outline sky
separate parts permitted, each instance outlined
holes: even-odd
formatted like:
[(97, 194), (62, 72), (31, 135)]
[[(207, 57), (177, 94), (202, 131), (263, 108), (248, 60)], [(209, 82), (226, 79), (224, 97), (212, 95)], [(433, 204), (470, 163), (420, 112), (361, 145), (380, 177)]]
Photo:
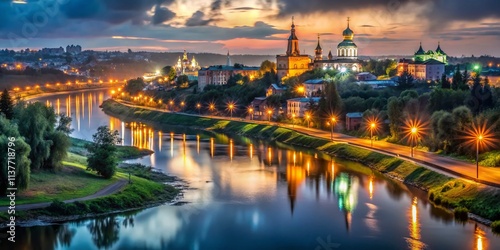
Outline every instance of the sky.
[(435, 50), (439, 41), (445, 53), (452, 56), (489, 55), (500, 56), (500, 0), (303, 0), (25, 0), (25, 4), (14, 3), (10, 0), (0, 0), (0, 48), (17, 49), (26, 48), (37, 49), (45, 47), (64, 47), (69, 44), (78, 44), (87, 49), (112, 51), (118, 50), (178, 52), (185, 49), (194, 53), (205, 52), (223, 54), (229, 51), (233, 54), (257, 54), (272, 55), (285, 53), (292, 17), (294, 17), (301, 52), (313, 55), (319, 33), (324, 55), (342, 41), (341, 35), (347, 24), (347, 16), (351, 19), (350, 26), (355, 34), (354, 40), (359, 49), (359, 55), (371, 56), (382, 55), (409, 55), (415, 53), (421, 41), (425, 50)]

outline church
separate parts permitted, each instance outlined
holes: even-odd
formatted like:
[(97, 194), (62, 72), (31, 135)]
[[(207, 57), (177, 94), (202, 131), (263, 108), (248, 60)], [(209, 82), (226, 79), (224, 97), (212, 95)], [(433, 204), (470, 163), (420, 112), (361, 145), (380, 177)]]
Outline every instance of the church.
[(426, 52), (423, 50), (421, 42), (419, 49), (415, 52), (412, 61), (404, 58), (399, 61), (398, 66), (398, 75), (402, 75), (405, 71), (412, 75), (415, 79), (424, 80), (440, 80), (442, 76), (445, 72), (445, 65), (447, 65), (447, 55), (441, 48), (440, 43), (435, 51), (430, 50)]
[(320, 44), (320, 37), (318, 34), (318, 42), (317, 46), (315, 50), (315, 55), (313, 64), (313, 68), (328, 69), (335, 69), (341, 72), (345, 72), (349, 71), (353, 72), (357, 72), (361, 70), (361, 62), (358, 58), (358, 50), (357, 46), (354, 42), (354, 32), (350, 28), (350, 20), (348, 17), (347, 24), (347, 28), (342, 32), (343, 37), (343, 41), (337, 45), (336, 56), (333, 56), (331, 49), (326, 59), (323, 56), (323, 52), (322, 48)]
[(288, 39), (288, 44), (286, 54), (282, 55), (277, 55), (277, 68), (278, 78), (281, 79), (288, 77), (294, 76), (298, 76), (305, 72), (309, 70), (309, 65), (311, 64), (311, 60), (308, 55), (300, 53), (298, 38), (296, 34), (294, 20), (292, 17), (291, 33)]
[(181, 57), (179, 57), (177, 62), (175, 65), (175, 69), (177, 73), (178, 76), (183, 75), (190, 75), (197, 76), (198, 70), (201, 69), (201, 68), (195, 58), (193, 54), (193, 56), (191, 60), (188, 59), (188, 55), (185, 49), (184, 52), (182, 59), (181, 61)]

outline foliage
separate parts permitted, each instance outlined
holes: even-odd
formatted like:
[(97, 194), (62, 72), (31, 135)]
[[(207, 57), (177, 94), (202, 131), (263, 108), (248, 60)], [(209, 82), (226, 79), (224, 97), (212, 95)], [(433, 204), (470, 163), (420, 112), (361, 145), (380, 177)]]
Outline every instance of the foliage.
[(399, 88), (405, 90), (403, 89), (408, 89), (414, 86), (414, 78), (409, 72), (405, 71), (399, 76), (397, 81), (398, 85)]
[(324, 118), (329, 118), (333, 115), (337, 116), (341, 114), (342, 110), (342, 101), (337, 90), (337, 84), (334, 82), (330, 82), (325, 84), (324, 89), (321, 94), (321, 97), (319, 102), (319, 106), (320, 116)]
[(139, 93), (146, 85), (143, 79), (142, 78), (138, 78), (136, 79), (132, 79), (127, 82), (123, 90), (133, 96), (139, 94)]
[(186, 75), (182, 75), (178, 77), (177, 78), (176, 83), (178, 87), (180, 87), (184, 88), (188, 87), (189, 81), (188, 76)]
[(88, 150), (90, 154), (87, 159), (88, 165), (88, 169), (95, 171), (100, 175), (108, 179), (114, 175), (118, 161), (116, 154), (117, 149), (116, 144), (120, 142), (118, 131), (110, 131), (107, 126), (100, 126), (97, 131), (93, 136), (93, 143), (88, 145)]
[(5, 88), (0, 97), (0, 112), (4, 114), (7, 119), (12, 119), (14, 113), (13, 106), (13, 102), (11, 97), (7, 89), (6, 90)]
[(164, 66), (166, 67), (162, 68), (161, 72), (164, 77), (167, 77), (169, 82), (174, 80), (175, 79), (177, 74), (175, 68), (171, 66)]
[(500, 234), (500, 220), (499, 220), (492, 222), (491, 226), (492, 232), (497, 233), (495, 234)]
[(468, 214), (469, 210), (467, 208), (463, 207), (459, 207), (455, 209), (454, 210), (454, 214), (455, 218), (462, 221), (466, 221), (468, 218)]
[[(13, 170), (8, 168), (9, 165), (15, 167), (15, 187), (20, 190), (24, 190), (28, 187), (30, 179), (30, 161), (29, 159), (30, 147), (20, 135), (17, 126), (2, 116), (0, 116), (0, 153), (2, 156), (0, 159), (0, 194), (5, 194), (8, 187), (14, 187), (9, 184), (8, 178), (10, 174), (7, 172)], [(9, 159), (8, 154), (14, 152), (15, 152), (15, 157)], [(10, 148), (16, 151), (9, 151)], [(11, 140), (10, 138), (15, 138), (15, 140)], [(7, 162), (11, 160), (11, 164)]]

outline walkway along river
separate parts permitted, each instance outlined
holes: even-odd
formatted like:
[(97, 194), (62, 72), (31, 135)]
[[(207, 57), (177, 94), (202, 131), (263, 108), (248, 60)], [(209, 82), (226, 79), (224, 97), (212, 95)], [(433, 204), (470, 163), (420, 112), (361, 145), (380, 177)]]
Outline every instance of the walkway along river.
[(69, 113), (73, 119), (73, 136), (89, 140), (98, 126), (107, 125), (119, 131), (125, 145), (132, 145), (153, 149), (155, 154), (132, 162), (140, 162), (177, 176), (187, 181), (190, 187), (185, 193), (183, 201), (176, 206), (165, 205), (134, 212), (54, 225), (18, 228), (19, 239), (16, 248), (69, 249), (99, 249), (104, 248), (123, 249), (158, 248), (169, 249), (411, 249), (500, 249), (500, 237), (492, 234), (489, 228), (474, 222), (461, 223), (454, 220), (453, 215), (429, 203), (424, 192), (386, 178), (359, 164), (328, 157), (312, 151), (269, 142), (192, 130), (185, 128), (175, 128), (157, 131), (147, 125), (133, 122), (127, 123), (104, 114), (97, 106), (109, 96), (105, 91), (91, 91), (39, 98), (39, 101), (55, 107), (57, 112)]

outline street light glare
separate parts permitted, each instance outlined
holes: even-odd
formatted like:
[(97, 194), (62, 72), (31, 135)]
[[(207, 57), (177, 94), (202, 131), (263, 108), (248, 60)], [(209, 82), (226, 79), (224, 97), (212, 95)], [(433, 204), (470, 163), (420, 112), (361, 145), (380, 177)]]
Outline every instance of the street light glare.
[(417, 133), (417, 128), (416, 127), (412, 127), (411, 130), (412, 135), (413, 134)]

